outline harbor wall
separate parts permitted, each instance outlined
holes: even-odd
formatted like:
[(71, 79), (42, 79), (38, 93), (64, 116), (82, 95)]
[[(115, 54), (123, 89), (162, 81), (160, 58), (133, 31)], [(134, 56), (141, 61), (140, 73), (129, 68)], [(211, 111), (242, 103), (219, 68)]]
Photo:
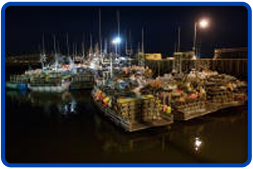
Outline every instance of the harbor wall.
[[(194, 66), (196, 61), (197, 62), (196, 64), (200, 63), (202, 65), (206, 65), (210, 70), (217, 71), (217, 72), (232, 75), (240, 79), (247, 80), (248, 74), (248, 59), (227, 59), (224, 58), (220, 59), (202, 59), (194, 60), (186, 59), (182, 59), (182, 72), (189, 72)], [(145, 61), (145, 65), (152, 69), (154, 76), (162, 75), (166, 73), (170, 73), (172, 70), (173, 64), (173, 60), (170, 60), (164, 59), (162, 60), (147, 60)]]

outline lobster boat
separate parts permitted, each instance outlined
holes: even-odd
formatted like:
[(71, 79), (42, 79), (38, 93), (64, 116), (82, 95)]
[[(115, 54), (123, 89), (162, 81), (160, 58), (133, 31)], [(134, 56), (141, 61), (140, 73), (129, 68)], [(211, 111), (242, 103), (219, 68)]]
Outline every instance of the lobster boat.
[(35, 77), (31, 79), (29, 85), (28, 83), (28, 87), (31, 91), (40, 92), (56, 92), (60, 93), (65, 91), (68, 90), (71, 82), (70, 81), (70, 75), (64, 75), (53, 77), (48, 76), (42, 77)]
[(71, 80), (71, 84), (69, 88), (71, 90), (89, 89), (92, 89), (94, 84), (94, 76), (92, 72), (90, 71), (84, 71), (86, 72), (77, 73), (79, 74), (72, 75)]
[(115, 124), (123, 129), (128, 132), (133, 132), (156, 127), (167, 126), (173, 123), (173, 116), (170, 111), (164, 112), (161, 104), (159, 99), (151, 95), (141, 96), (142, 97), (128, 96), (121, 96), (116, 93), (110, 95), (106, 90), (104, 91), (94, 86), (92, 93), (92, 98), (103, 114), (103, 115), (107, 117)]
[(10, 81), (6, 83), (6, 88), (16, 90), (27, 90), (27, 84), (29, 80), (29, 77), (25, 75), (13, 75), (11, 76), (10, 77)]

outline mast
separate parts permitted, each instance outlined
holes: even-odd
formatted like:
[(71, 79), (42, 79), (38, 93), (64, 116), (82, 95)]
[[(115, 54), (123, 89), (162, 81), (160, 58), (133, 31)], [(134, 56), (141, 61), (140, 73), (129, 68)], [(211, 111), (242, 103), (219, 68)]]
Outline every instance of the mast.
[(128, 45), (127, 40), (128, 42), (127, 37), (127, 32), (125, 32), (125, 54), (128, 55)]
[(100, 53), (102, 56), (102, 39), (101, 26), (101, 10), (99, 7), (99, 43)]
[(141, 49), (143, 56), (144, 54), (144, 28), (142, 26), (142, 44)]
[(44, 38), (44, 34), (43, 32), (42, 39), (42, 54), (45, 55), (45, 51)]
[[(120, 13), (118, 9), (117, 12), (117, 17), (118, 31), (118, 36), (120, 39)], [(120, 44), (115, 45), (118, 47), (118, 53), (120, 56)]]
[(178, 27), (178, 39), (177, 43), (178, 41), (177, 46), (177, 52), (180, 52), (180, 27)]
[(60, 53), (60, 44), (58, 40), (57, 43), (57, 52)]
[(75, 43), (75, 56), (79, 55), (78, 54), (77, 47), (77, 43)]
[(140, 42), (138, 42), (138, 54), (141, 52), (140, 47)]
[(67, 53), (68, 57), (70, 54), (69, 44), (69, 40), (68, 33), (66, 33), (66, 39)]
[(132, 44), (131, 31), (130, 29), (129, 35), (130, 33), (129, 37), (130, 35), (129, 39), (130, 43), (130, 57), (133, 53)]
[(41, 44), (39, 44), (38, 47), (40, 53), (42, 53)]
[(75, 51), (75, 45), (73, 41), (73, 48), (72, 52), (73, 58), (72, 60), (74, 61)]
[(107, 52), (107, 40), (105, 38), (104, 43), (104, 53), (106, 56)]
[(53, 39), (54, 47), (54, 53), (57, 54), (56, 43), (56, 37), (57, 36), (53, 35)]
[(92, 41), (92, 34), (90, 34), (90, 44), (89, 55), (92, 55), (93, 53), (93, 49), (92, 44), (93, 46)]
[(55, 68), (57, 71), (58, 67), (58, 55), (56, 47), (56, 37), (57, 36), (53, 35), (54, 49), (55, 57), (54, 55), (55, 59)]
[(83, 60), (85, 57), (85, 46), (84, 39), (84, 35), (83, 33), (83, 39), (82, 46), (82, 50)]
[(97, 55), (99, 55), (99, 51), (100, 53), (99, 48), (99, 43), (96, 43), (95, 46), (94, 53)]
[(144, 63), (145, 56), (144, 51), (144, 29), (142, 26), (142, 38), (141, 51), (142, 55), (141, 60), (141, 66), (145, 66)]

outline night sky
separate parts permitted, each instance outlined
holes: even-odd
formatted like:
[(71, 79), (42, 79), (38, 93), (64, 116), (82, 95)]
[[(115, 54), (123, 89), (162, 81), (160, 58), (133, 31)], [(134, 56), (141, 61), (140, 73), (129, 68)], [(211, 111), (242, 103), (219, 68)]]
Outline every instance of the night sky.
[[(43, 33), (45, 33), (45, 42), (47, 54), (53, 52), (53, 40), (52, 36), (54, 33), (60, 44), (61, 52), (66, 52), (66, 32), (69, 36), (70, 48), (72, 48), (72, 42), (78, 43), (78, 49), (81, 53), (81, 45), (83, 33), (87, 49), (89, 45), (89, 34), (93, 33), (93, 42), (98, 42), (98, 9), (101, 8), (102, 18), (102, 38), (109, 40), (116, 36), (117, 30), (116, 10), (120, 10), (121, 30), (123, 38), (125, 34), (131, 30), (133, 46), (134, 50), (137, 50), (138, 42), (141, 42), (141, 28), (144, 27), (145, 31), (145, 52), (157, 52), (161, 53), (165, 56), (171, 56), (173, 52), (177, 35), (177, 27), (181, 26), (181, 51), (189, 51), (192, 47), (192, 43), (194, 27), (194, 22), (204, 17), (210, 19), (210, 26), (206, 29), (199, 30), (198, 42), (201, 42), (201, 56), (206, 57), (211, 56), (214, 48), (231, 47), (243, 47), (247, 46), (247, 9), (244, 7), (83, 7), (79, 6), (75, 7), (8, 7), (6, 10), (6, 54), (31, 53), (38, 53)], [(122, 43), (122, 52), (124, 47)]]

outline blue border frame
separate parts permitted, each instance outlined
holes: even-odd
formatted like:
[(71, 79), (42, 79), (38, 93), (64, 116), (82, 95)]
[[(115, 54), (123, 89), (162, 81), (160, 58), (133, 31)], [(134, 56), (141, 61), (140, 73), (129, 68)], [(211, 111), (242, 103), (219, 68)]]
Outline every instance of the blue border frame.
[[(247, 3), (241, 2), (9, 2), (4, 4), (1, 10), (1, 45), (1, 109), (1, 159), (4, 165), (8, 167), (244, 167), (251, 163), (252, 155), (252, 95), (252, 43), (252, 12), (251, 8)], [(248, 158), (246, 162), (242, 163), (8, 163), (5, 159), (5, 9), (10, 6), (243, 6), (247, 8), (248, 12)]]

